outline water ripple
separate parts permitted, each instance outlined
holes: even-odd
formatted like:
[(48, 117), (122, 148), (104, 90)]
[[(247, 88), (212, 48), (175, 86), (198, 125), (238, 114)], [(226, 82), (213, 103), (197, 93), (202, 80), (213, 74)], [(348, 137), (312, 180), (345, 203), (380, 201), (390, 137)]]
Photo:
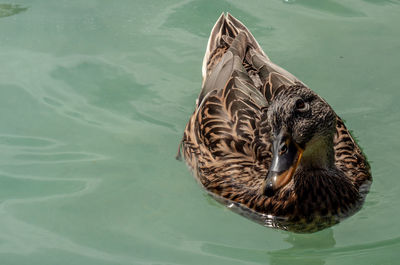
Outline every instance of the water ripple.
[(27, 148), (53, 148), (60, 144), (61, 143), (52, 139), (35, 137), (28, 136), (6, 135), (0, 135), (0, 145), (4, 148), (10, 147), (14, 148), (18, 147)]
[(22, 7), (21, 5), (15, 4), (0, 4), (0, 18), (5, 17), (12, 16), (25, 11), (29, 9), (26, 7)]

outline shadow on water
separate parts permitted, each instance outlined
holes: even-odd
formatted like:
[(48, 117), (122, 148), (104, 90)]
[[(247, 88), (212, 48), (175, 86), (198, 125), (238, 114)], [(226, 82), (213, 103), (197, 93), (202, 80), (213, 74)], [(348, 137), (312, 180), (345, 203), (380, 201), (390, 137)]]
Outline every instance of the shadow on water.
[(25, 7), (23, 7), (17, 4), (0, 4), (0, 18), (5, 17), (11, 16), (25, 11), (29, 8)]
[(325, 261), (328, 254), (320, 255), (321, 250), (326, 250), (331, 249), (335, 246), (336, 242), (334, 238), (334, 234), (332, 229), (327, 229), (320, 232), (312, 234), (298, 234), (290, 233), (286, 239), (283, 239), (292, 245), (292, 247), (286, 249), (268, 252), (270, 259), (270, 264), (273, 265), (295, 264), (300, 265), (304, 264), (311, 265), (321, 265), (325, 264)]
[[(271, 250), (259, 248), (245, 248), (229, 246), (210, 242), (205, 242), (201, 244), (201, 251), (206, 254), (224, 258), (228, 258), (238, 262), (254, 263), (274, 265), (322, 265), (342, 257), (357, 256), (366, 260), (370, 256), (381, 255), (379, 258), (381, 262), (376, 264), (391, 264), (393, 250), (394, 251), (398, 250), (400, 245), (400, 237), (389, 239), (337, 247), (333, 229), (329, 228), (319, 232), (310, 234), (298, 234), (290, 232), (283, 232), (282, 236), (287, 237), (282, 240), (292, 245), (285, 249)], [(267, 239), (271, 243), (272, 237)], [(276, 243), (280, 245), (281, 241)]]
[(332, 229), (327, 229), (325, 230), (311, 234), (299, 234), (284, 232), (282, 232), (289, 236), (283, 240), (287, 242), (292, 246), (288, 248), (269, 251), (265, 249), (254, 249), (234, 247), (211, 243), (209, 242), (202, 244), (202, 251), (205, 253), (221, 257), (228, 257), (236, 261), (245, 262), (251, 262), (263, 264), (280, 265), (290, 264), (303, 265), (321, 265), (325, 264), (327, 258), (335, 252), (334, 247), (336, 243)]

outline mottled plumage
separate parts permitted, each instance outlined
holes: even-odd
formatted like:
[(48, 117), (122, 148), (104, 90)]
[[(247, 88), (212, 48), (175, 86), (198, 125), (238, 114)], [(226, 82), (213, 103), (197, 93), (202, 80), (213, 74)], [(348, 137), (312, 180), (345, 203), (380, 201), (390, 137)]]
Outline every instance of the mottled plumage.
[(266, 225), (299, 232), (313, 232), (335, 224), (342, 218), (349, 216), (360, 208), (372, 180), (368, 163), (342, 121), (326, 102), (290, 73), (271, 62), (252, 35), (243, 24), (229, 14), (222, 14), (212, 30), (203, 63), (203, 82), (202, 89), (196, 104), (196, 108), (185, 129), (180, 148), (188, 165), (204, 188), (218, 200), (228, 205), (238, 212)]

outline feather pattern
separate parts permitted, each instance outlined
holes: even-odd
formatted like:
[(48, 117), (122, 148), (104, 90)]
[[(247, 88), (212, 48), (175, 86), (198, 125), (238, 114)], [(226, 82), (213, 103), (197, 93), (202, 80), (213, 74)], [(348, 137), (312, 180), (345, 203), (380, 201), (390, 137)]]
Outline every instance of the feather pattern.
[[(334, 160), (336, 167), (344, 173), (344, 177), (332, 176), (328, 170), (317, 169), (312, 177), (295, 178), (272, 197), (265, 196), (260, 191), (271, 164), (272, 157), (271, 130), (268, 111), (276, 96), (284, 97), (286, 92), (297, 87), (307, 88), (301, 81), (285, 70), (271, 62), (247, 28), (230, 14), (222, 14), (213, 28), (208, 43), (203, 63), (203, 83), (195, 110), (186, 126), (180, 148), (189, 167), (194, 173), (196, 178), (208, 192), (226, 203), (234, 203), (242, 214), (244, 209), (259, 217), (273, 216), (277, 227), (298, 232), (313, 232), (337, 223), (339, 219), (347, 216), (359, 209), (365, 196), (361, 187), (368, 186), (364, 189), (367, 193), (371, 178), (369, 165), (364, 156), (340, 118), (336, 116), (336, 128), (333, 140)], [(264, 218), (263, 223), (268, 226), (270, 218)]]

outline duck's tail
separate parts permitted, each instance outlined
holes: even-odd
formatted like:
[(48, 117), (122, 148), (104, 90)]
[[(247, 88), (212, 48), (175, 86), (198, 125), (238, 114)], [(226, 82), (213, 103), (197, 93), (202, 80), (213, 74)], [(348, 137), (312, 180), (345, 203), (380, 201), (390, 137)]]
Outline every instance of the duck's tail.
[(222, 13), (211, 31), (206, 50), (205, 55), (203, 60), (202, 71), (203, 80), (208, 76), (213, 67), (218, 64), (224, 54), (229, 48), (232, 42), (240, 32), (246, 33), (247, 37), (248, 44), (258, 53), (264, 57), (269, 60), (268, 56), (265, 54), (256, 40), (249, 30), (238, 20), (228, 13), (226, 15)]

